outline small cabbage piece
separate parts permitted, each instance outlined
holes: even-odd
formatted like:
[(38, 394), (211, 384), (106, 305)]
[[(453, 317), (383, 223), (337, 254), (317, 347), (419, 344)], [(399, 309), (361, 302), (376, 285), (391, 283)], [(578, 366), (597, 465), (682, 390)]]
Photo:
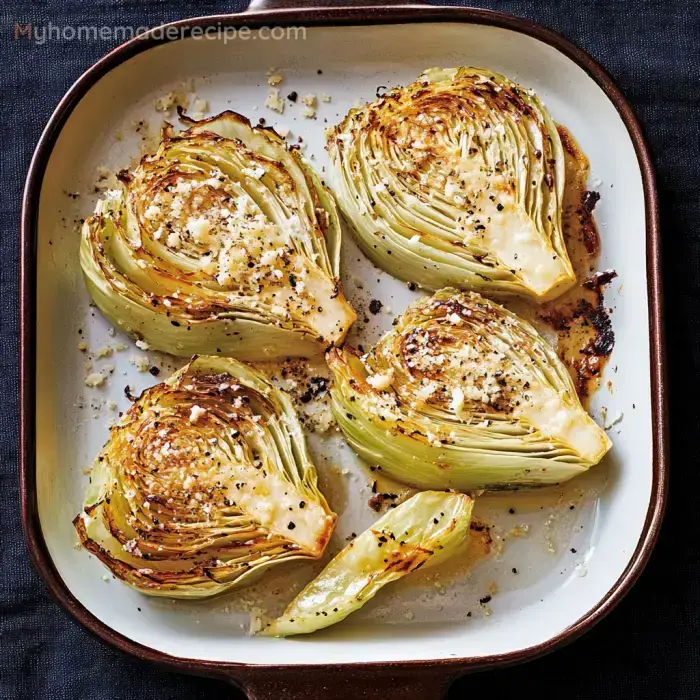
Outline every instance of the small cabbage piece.
[(287, 608), (282, 616), (263, 628), (261, 635), (282, 637), (313, 632), (341, 621), (376, 595), (386, 584), (401, 578), (422, 567), (432, 567), (465, 551), (468, 543), (473, 500), (464, 494), (428, 491), (416, 494), (384, 515), (369, 529), (356, 538), (331, 561), (316, 579), (309, 583)]
[(433, 291), (448, 286), (478, 291), (490, 295), (525, 296), (541, 302), (558, 296), (576, 281), (563, 236), (561, 213), (565, 181), (564, 152), (555, 123), (534, 93), (486, 69), (464, 68), (427, 70), (415, 83), (391, 90), (367, 106), (351, 110), (344, 120), (328, 133), (328, 150), (334, 166), (337, 199), (365, 254), (376, 264), (393, 275)]
[(531, 325), (499, 305), (475, 294), (445, 289), (408, 307), (393, 327), (364, 358), (348, 348), (330, 350), (326, 358), (334, 375), (332, 398), (334, 415), (349, 444), (368, 463), (381, 465), (383, 473), (414, 487), (457, 490), (504, 489), (564, 482), (599, 462), (612, 445), (605, 433), (582, 408), (569, 372), (549, 345)]
[(156, 349), (176, 355), (225, 354), (249, 361), (314, 354), (342, 340), (356, 316), (344, 297), (338, 277), (341, 232), (334, 199), (302, 157), (271, 129), (252, 127), (247, 119), (230, 111), (198, 122), (177, 135), (171, 126), (164, 127), (162, 143), (155, 154), (144, 157), (133, 171), (120, 173), (120, 188), (108, 191), (82, 229), (80, 259), (89, 292), (100, 310), (114, 323)]
[(273, 386), (263, 374), (233, 359), (197, 356), (165, 382), (146, 390), (111, 431), (109, 440), (95, 460), (84, 508), (74, 521), (81, 544), (105, 564), (117, 578), (146, 594), (179, 598), (204, 598), (250, 582), (272, 565), (296, 559), (315, 559), (322, 555), (337, 520), (317, 486), (317, 474), (289, 396)]

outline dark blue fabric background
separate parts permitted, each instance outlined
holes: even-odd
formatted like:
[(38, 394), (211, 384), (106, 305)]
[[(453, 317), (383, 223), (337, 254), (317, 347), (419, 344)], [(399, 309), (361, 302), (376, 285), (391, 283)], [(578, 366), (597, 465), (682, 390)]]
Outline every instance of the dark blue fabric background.
[[(541, 698), (700, 698), (700, 465), (698, 460), (700, 327), (698, 297), (700, 280), (700, 4), (697, 0), (659, 1), (631, 0), (518, 0), (480, 1), (482, 6), (524, 16), (558, 30), (591, 53), (614, 76), (642, 119), (655, 156), (662, 209), (667, 330), (672, 401), (671, 500), (658, 547), (640, 582), (612, 614), (575, 644), (526, 666), (468, 677), (454, 684), (448, 697), (518, 697), (525, 689)], [(242, 2), (106, 0), (52, 0), (48, 2), (4, 2), (0, 14), (0, 233), (0, 700), (194, 700), (200, 698), (241, 698), (239, 694), (222, 683), (177, 675), (146, 666), (116, 653), (80, 629), (50, 598), (28, 562), (19, 519), (17, 468), (18, 364), (17, 225), (21, 192), (31, 153), (43, 127), (61, 96), (77, 77), (112, 46), (104, 42), (52, 42), (41, 45), (11, 38), (14, 23), (104, 25), (153, 25), (188, 16), (239, 10)]]

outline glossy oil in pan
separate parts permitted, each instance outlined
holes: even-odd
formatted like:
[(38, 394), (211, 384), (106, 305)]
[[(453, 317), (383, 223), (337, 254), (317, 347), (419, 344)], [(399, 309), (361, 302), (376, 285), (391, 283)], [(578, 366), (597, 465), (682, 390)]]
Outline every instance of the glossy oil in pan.
[[(665, 424), (657, 204), (648, 150), (631, 110), (610, 79), (592, 59), (559, 36), (521, 19), (474, 9), (376, 7), (316, 9), (312, 11), (276, 10), (177, 22), (178, 27), (307, 25), (309, 34), (303, 46), (170, 42), (156, 35), (122, 45), (85, 74), (61, 102), (42, 137), (29, 172), (22, 216), (22, 499), (24, 526), (33, 560), (54, 596), (86, 627), (124, 651), (184, 671), (230, 678), (245, 686), (252, 697), (319, 697), (440, 696), (446, 679), (464, 671), (528, 659), (574, 638), (610, 610), (639, 575), (656, 538), (665, 500)], [(109, 113), (120, 112), (123, 123), (132, 102), (144, 104), (169, 86), (164, 77), (220, 76), (199, 89), (218, 108), (254, 109), (255, 81), (263, 83), (257, 94), (265, 97), (264, 73), (270, 65), (288, 67), (304, 90), (333, 94), (329, 124), (358, 97), (369, 99), (380, 81), (404, 82), (432, 64), (451, 65), (486, 63), (538, 89), (555, 116), (572, 128), (603, 182), (600, 219), (604, 261), (619, 271), (625, 291), (612, 296), (617, 346), (612, 362), (619, 362), (615, 396), (605, 400), (626, 413), (611, 465), (607, 465), (610, 482), (591, 521), (600, 531), (589, 533), (588, 577), (571, 576), (541, 604), (511, 605), (488, 619), (466, 625), (441, 622), (439, 616), (409, 625), (345, 624), (325, 635), (299, 641), (250, 639), (209, 615), (178, 617), (145, 603), (141, 614), (114, 582), (106, 584), (68, 538), (64, 517), (81, 497), (65, 480), (65, 471), (80, 472), (86, 463), (64, 463), (90, 453), (105, 434), (104, 422), (71, 417), (81, 376), (68, 351), (78, 343), (77, 329), (86, 319), (67, 313), (85, 302), (77, 268), (77, 234), (58, 230), (58, 213), (83, 161), (92, 163), (94, 143), (110, 131)], [(382, 276), (376, 292), (393, 296), (397, 312), (408, 300)], [(216, 103), (223, 84), (236, 105)], [(311, 145), (321, 162), (320, 141)], [(66, 514), (57, 504), (69, 500)], [(526, 601), (526, 592), (512, 594)]]

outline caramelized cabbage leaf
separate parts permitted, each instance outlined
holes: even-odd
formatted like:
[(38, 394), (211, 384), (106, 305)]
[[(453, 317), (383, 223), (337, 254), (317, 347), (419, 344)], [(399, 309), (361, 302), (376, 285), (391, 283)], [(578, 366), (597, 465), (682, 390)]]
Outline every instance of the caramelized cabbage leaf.
[(203, 598), (252, 581), (271, 566), (295, 559), (315, 559), (322, 555), (337, 520), (317, 486), (317, 474), (289, 396), (273, 386), (263, 374), (235, 360), (215, 357), (197, 357), (166, 381), (145, 391), (111, 430), (109, 440), (95, 460), (84, 508), (74, 521), (82, 545), (104, 563), (117, 578), (146, 594), (179, 598)]
[(329, 345), (340, 343), (356, 316), (343, 295), (338, 275), (341, 231), (334, 199), (304, 159), (271, 129), (251, 126), (247, 119), (230, 111), (193, 124), (181, 134), (168, 125), (157, 153), (144, 157), (133, 171), (120, 173), (120, 188), (108, 191), (82, 229), (80, 260), (89, 291), (98, 307), (111, 321), (155, 349), (176, 355), (225, 354), (249, 361), (318, 354)]

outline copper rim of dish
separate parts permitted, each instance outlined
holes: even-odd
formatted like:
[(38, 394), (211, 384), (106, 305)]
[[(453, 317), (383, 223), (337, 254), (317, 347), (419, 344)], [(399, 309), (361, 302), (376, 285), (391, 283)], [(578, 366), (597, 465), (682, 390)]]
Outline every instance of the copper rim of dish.
[[(37, 216), (42, 180), (54, 146), (65, 122), (84, 95), (107, 73), (135, 55), (168, 41), (157, 29), (115, 48), (88, 70), (71, 87), (52, 114), (33, 155), (23, 195), (20, 232), (21, 267), (20, 406), (20, 489), (22, 522), (32, 562), (57, 602), (88, 630), (123, 652), (180, 672), (223, 678), (253, 688), (264, 678), (270, 697), (282, 697), (281, 689), (314, 669), (314, 685), (319, 697), (336, 697), (338, 679), (350, 673), (350, 682), (389, 676), (418, 680), (423, 674), (446, 681), (463, 673), (526, 661), (547, 653), (577, 638), (601, 619), (621, 600), (641, 573), (656, 542), (666, 502), (668, 474), (667, 461), (667, 393), (665, 381), (659, 217), (653, 167), (649, 148), (633, 109), (607, 72), (587, 53), (556, 32), (525, 19), (502, 13), (472, 8), (425, 6), (378, 5), (357, 6), (300, 8), (211, 16), (177, 21), (164, 26), (178, 28), (180, 37), (194, 27), (288, 25), (301, 22), (305, 26), (393, 24), (399, 23), (456, 22), (493, 26), (523, 33), (552, 46), (579, 65), (598, 84), (617, 109), (632, 139), (641, 170), (646, 209), (647, 253), (647, 277), (649, 304), (653, 457), (653, 480), (650, 504), (640, 538), (628, 566), (607, 594), (584, 616), (551, 639), (539, 645), (502, 654), (478, 657), (389, 662), (361, 662), (334, 664), (328, 667), (309, 665), (253, 665), (182, 658), (162, 653), (133, 641), (111, 629), (89, 611), (71, 594), (54, 566), (43, 537), (38, 514), (35, 463), (35, 396), (36, 254)], [(403, 698), (411, 693), (405, 688)]]

